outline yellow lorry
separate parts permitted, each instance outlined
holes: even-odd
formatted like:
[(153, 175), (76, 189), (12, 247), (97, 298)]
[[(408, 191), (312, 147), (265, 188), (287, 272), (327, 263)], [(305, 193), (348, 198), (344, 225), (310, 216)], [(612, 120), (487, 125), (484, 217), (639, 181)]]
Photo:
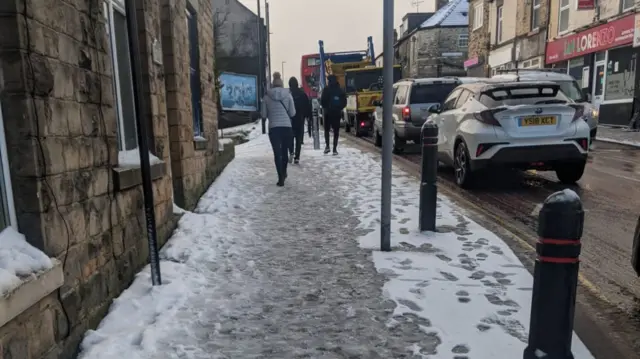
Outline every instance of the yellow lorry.
[[(382, 100), (383, 68), (369, 65), (364, 67), (348, 69), (345, 71), (344, 82), (344, 88), (347, 95), (347, 105), (343, 114), (346, 132), (350, 132), (353, 127), (355, 136), (360, 137), (369, 135), (373, 129), (374, 115), (376, 107), (375, 102)], [(401, 80), (401, 66), (395, 65), (393, 71), (394, 77), (393, 82)]]

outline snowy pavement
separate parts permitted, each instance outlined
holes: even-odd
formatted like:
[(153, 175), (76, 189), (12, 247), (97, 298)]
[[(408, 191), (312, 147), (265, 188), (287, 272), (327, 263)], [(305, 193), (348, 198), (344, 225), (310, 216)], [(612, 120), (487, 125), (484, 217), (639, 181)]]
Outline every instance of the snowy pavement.
[[(236, 148), (236, 157), (199, 202), (195, 213), (185, 212), (172, 238), (161, 251), (163, 286), (151, 287), (148, 265), (115, 303), (96, 331), (88, 331), (82, 345), (81, 359), (146, 359), (183, 358), (187, 359), (286, 358), (438, 358), (473, 359), (520, 358), (527, 343), (532, 277), (502, 240), (468, 219), (446, 199), (439, 200), (438, 233), (417, 232), (418, 180), (394, 168), (392, 223), (392, 252), (379, 252), (380, 165), (373, 155), (341, 145), (339, 156), (325, 156), (306, 143), (301, 165), (291, 167), (285, 188), (275, 187), (276, 177), (267, 136), (260, 136)], [(573, 352), (576, 359), (593, 358), (575, 335)]]

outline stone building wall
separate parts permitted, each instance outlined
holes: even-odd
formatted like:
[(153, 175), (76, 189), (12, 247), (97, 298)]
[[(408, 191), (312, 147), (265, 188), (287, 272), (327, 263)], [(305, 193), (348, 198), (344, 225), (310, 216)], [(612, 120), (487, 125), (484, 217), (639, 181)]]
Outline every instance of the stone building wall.
[[(468, 58), (470, 59), (478, 57), (481, 61), (481, 64), (468, 70), (467, 72), (469, 76), (477, 76), (481, 77), (489, 75), (489, 70), (488, 61), (490, 46), (490, 37), (491, 37), (489, 28), (490, 24), (489, 13), (489, 9), (490, 3), (486, 0), (470, 0), (469, 3), (469, 29), (468, 27), (469, 37)], [(483, 25), (479, 28), (473, 31), (473, 23), (475, 7), (479, 2), (483, 2)]]
[[(30, 243), (51, 257), (59, 258), (64, 270), (64, 285), (0, 327), (0, 357), (27, 359), (72, 358), (86, 330), (95, 328), (109, 308), (111, 301), (129, 285), (136, 272), (147, 263), (148, 254), (141, 182), (139, 166), (119, 163), (117, 102), (114, 93), (115, 77), (103, 5), (99, 0), (8, 0), (0, 2), (0, 100), (6, 138), (18, 229)], [(168, 59), (174, 50), (183, 55), (184, 37), (165, 34), (164, 0), (136, 1), (142, 65), (142, 81), (144, 108), (149, 129), (150, 150), (160, 161), (152, 165), (153, 190), (159, 245), (165, 244), (176, 222), (172, 212), (174, 180), (181, 185), (187, 207), (191, 206), (230, 159), (233, 148), (219, 156), (217, 137), (217, 119), (213, 86), (213, 28), (210, 7), (207, 1), (201, 1), (199, 12), (201, 82), (206, 144), (205, 148), (195, 151), (191, 125), (189, 85), (182, 82), (188, 72), (182, 59), (171, 63)], [(175, 34), (186, 33), (185, 20), (174, 23)], [(174, 3), (176, 14), (185, 14), (183, 0)], [(184, 124), (182, 134), (174, 128)], [(177, 173), (172, 181), (172, 169)]]
[[(214, 47), (213, 32), (213, 12), (208, 0), (180, 0), (174, 1), (162, 0), (162, 27), (164, 66), (166, 75), (166, 85), (172, 175), (174, 179), (173, 186), (176, 204), (185, 208), (192, 209), (216, 175), (214, 167), (218, 150), (217, 134), (218, 130), (217, 111), (215, 99), (214, 74)], [(185, 25), (187, 3), (195, 10), (198, 22), (200, 86), (203, 131), (196, 139), (192, 114), (190, 79), (190, 59), (188, 33)]]
[(467, 47), (463, 46), (459, 46), (458, 40), (460, 35), (469, 33), (467, 27), (439, 27), (420, 31), (415, 34), (416, 38), (416, 48), (409, 55), (411, 59), (409, 62), (410, 66), (409, 73), (414, 77), (463, 76), (465, 73), (463, 64), (467, 57)]

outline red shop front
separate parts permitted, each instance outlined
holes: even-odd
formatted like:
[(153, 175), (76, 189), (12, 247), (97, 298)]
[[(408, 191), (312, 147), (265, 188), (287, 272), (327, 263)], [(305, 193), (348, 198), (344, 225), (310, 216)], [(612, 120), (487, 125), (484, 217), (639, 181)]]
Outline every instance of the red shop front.
[(632, 46), (634, 34), (635, 15), (632, 14), (547, 43), (546, 48), (545, 60), (546, 64), (556, 67), (565, 68), (591, 96), (591, 102), (600, 109), (600, 123), (626, 125), (630, 118), (633, 105), (633, 99), (635, 78), (636, 56)]

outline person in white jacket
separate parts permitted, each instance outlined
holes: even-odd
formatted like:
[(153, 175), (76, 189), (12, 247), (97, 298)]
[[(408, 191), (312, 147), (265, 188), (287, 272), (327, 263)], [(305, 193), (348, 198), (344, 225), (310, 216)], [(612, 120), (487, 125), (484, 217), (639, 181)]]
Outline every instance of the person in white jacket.
[(268, 90), (263, 99), (262, 104), (261, 112), (263, 120), (268, 118), (269, 128), (269, 137), (274, 153), (275, 164), (278, 176), (277, 186), (283, 186), (287, 175), (287, 169), (289, 153), (293, 135), (291, 118), (296, 115), (295, 104), (289, 90), (284, 88), (280, 73), (276, 71), (273, 75), (272, 88)]

